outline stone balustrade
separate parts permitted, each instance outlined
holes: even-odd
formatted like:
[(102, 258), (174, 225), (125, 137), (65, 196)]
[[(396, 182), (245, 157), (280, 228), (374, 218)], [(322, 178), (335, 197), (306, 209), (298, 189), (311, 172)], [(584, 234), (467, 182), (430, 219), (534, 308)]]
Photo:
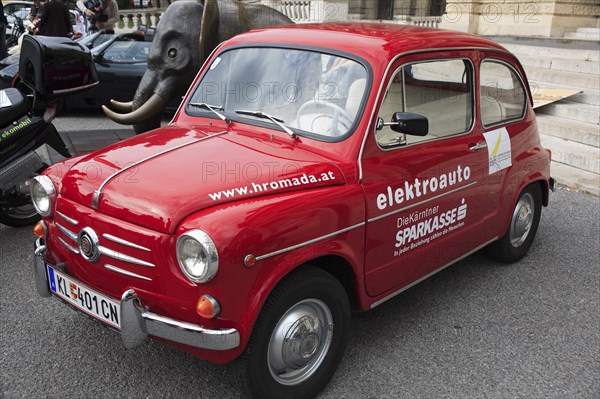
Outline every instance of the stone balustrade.
[[(348, 21), (348, 0), (261, 0), (260, 2), (281, 12), (287, 16), (295, 23), (326, 22), (343, 21)], [(165, 8), (149, 8), (146, 9), (120, 10), (119, 14), (120, 18), (120, 22), (117, 29), (118, 32), (128, 32), (141, 24), (156, 27)], [(425, 16), (395, 15), (394, 20), (398, 22), (417, 26), (437, 28), (442, 20), (442, 16)]]
[(119, 33), (129, 32), (139, 25), (145, 25), (149, 27), (156, 27), (161, 16), (165, 9), (166, 8), (149, 8), (145, 9), (120, 10), (119, 15), (120, 21), (116, 30)]
[(404, 22), (405, 24), (422, 27), (434, 28), (438, 28), (440, 23), (442, 22), (442, 16), (396, 16), (395, 19)]

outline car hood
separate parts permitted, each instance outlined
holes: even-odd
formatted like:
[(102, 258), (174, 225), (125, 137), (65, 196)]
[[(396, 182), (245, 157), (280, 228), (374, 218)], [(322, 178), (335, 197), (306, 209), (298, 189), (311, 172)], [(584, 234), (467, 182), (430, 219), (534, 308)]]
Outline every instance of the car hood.
[(84, 157), (67, 172), (62, 181), (61, 196), (95, 209), (100, 212), (161, 232), (172, 233), (178, 224), (187, 216), (202, 209), (249, 198), (345, 183), (344, 176), (337, 166), (318, 155), (298, 147), (298, 143), (290, 140), (277, 140), (272, 137), (232, 131), (204, 130), (173, 125), (118, 143)]

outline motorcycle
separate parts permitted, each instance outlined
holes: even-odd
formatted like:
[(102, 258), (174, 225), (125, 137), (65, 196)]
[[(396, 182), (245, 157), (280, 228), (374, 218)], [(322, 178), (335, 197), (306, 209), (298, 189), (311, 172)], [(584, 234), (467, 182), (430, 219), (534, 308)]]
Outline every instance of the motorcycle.
[(7, 38), (6, 43), (6, 48), (9, 49), (13, 47), (18, 44), (18, 40), (27, 30), (22, 19), (13, 14), (14, 20), (11, 33)]
[(19, 63), (19, 71), (12, 88), (0, 90), (0, 223), (15, 227), (34, 224), (39, 218), (30, 200), (29, 189), (29, 179), (57, 161), (71, 156), (64, 142), (52, 123), (56, 113), (57, 105), (65, 96), (92, 88), (99, 82), (89, 49), (65, 38), (26, 35), (23, 40)]

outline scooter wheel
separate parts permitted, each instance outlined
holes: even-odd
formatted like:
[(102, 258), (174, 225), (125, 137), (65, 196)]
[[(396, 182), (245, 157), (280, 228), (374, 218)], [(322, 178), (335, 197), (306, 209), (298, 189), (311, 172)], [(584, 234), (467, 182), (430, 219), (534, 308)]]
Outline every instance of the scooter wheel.
[(5, 210), (0, 211), (0, 223), (12, 227), (20, 227), (32, 225), (37, 222), (40, 218), (39, 214), (34, 210), (32, 205), (26, 205), (18, 208), (13, 208), (5, 213), (4, 214)]

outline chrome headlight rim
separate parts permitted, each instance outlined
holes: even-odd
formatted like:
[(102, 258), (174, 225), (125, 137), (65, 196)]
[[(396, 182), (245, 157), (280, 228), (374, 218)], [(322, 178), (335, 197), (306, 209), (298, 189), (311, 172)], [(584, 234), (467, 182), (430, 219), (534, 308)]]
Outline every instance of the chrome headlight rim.
[[(181, 270), (190, 281), (197, 283), (205, 283), (211, 280), (217, 273), (219, 264), (219, 258), (216, 246), (210, 236), (205, 232), (201, 230), (190, 230), (180, 235), (177, 240), (176, 251), (177, 260)], [(201, 245), (206, 255), (206, 263), (205, 271), (199, 276), (193, 275), (182, 261), (182, 245), (187, 239), (192, 239)]]
[[(56, 190), (54, 185), (49, 177), (45, 175), (40, 175), (32, 178), (33, 181), (30, 187), (30, 195), (32, 203), (37, 213), (44, 217), (48, 217), (53, 215), (54, 209), (54, 205), (56, 201)], [(39, 184), (43, 189), (47, 198), (48, 202), (48, 209), (44, 211), (40, 207), (34, 195), (34, 189), (36, 184)]]

